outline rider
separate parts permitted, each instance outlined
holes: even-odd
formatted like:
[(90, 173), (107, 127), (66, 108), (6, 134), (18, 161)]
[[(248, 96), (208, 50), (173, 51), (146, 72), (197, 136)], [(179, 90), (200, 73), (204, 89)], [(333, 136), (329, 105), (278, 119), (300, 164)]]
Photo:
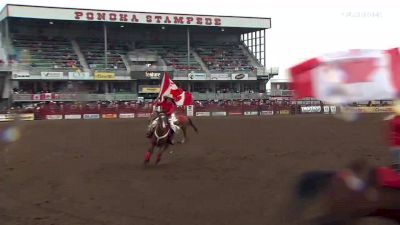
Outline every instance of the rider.
[[(170, 144), (173, 144), (172, 138), (173, 140), (173, 134), (176, 133), (176, 132), (178, 128), (175, 124), (176, 120), (177, 121), (175, 113), (175, 110), (176, 104), (173, 98), (169, 95), (165, 95), (163, 101), (159, 102), (156, 103), (156, 108), (157, 108), (161, 109), (158, 111), (161, 111), (165, 113), (168, 118), (171, 130), (171, 133), (168, 140)], [(148, 134), (149, 138), (151, 135), (149, 132)]]

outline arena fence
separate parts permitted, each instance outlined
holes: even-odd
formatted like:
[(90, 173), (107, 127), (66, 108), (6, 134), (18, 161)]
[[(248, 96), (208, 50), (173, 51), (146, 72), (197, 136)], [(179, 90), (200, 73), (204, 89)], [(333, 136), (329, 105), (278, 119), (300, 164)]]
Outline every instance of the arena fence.
[[(243, 103), (235, 105), (219, 105), (215, 104), (205, 105), (193, 105), (180, 108), (177, 109), (177, 114), (183, 114), (188, 116), (201, 117), (214, 117), (237, 116), (265, 116), (286, 115), (309, 114), (335, 114), (340, 111), (362, 113), (387, 113), (392, 112), (392, 106), (362, 107), (339, 107), (332, 105), (248, 105)], [(86, 120), (99, 119), (121, 119), (148, 118), (153, 110), (153, 106), (150, 102), (144, 105), (125, 106), (79, 105), (61, 106), (53, 105), (41, 106), (32, 111), (34, 112), (0, 114), (0, 121), (12, 121), (17, 117), (23, 120), (78, 120), (82, 119)]]

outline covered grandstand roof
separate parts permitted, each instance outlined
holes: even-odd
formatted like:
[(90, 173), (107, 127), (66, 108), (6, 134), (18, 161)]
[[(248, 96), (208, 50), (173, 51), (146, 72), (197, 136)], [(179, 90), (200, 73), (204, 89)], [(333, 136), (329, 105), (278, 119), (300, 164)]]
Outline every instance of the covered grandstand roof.
[(127, 11), (102, 10), (88, 9), (35, 6), (19, 5), (7, 4), (0, 13), (0, 21), (8, 17), (55, 20), (80, 21), (97, 21), (125, 23), (146, 24), (171, 25), (199, 26), (218, 27), (252, 28), (255, 29), (267, 29), (271, 28), (271, 18), (249, 17), (221, 16), (213, 15), (176, 14), (172, 13), (135, 12)]

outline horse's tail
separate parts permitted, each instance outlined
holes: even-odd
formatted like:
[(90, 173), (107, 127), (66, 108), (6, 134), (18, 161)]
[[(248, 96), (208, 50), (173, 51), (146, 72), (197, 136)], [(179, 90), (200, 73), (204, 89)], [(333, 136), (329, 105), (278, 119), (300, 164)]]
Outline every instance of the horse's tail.
[(188, 118), (189, 123), (197, 134), (198, 132), (199, 134), (198, 129), (194, 124), (191, 119), (192, 118)]
[(332, 178), (335, 174), (335, 172), (329, 171), (317, 171), (313, 172), (310, 172), (303, 174), (296, 186), (295, 189), (296, 195), (299, 200), (311, 199), (312, 198), (316, 197), (319, 193), (327, 188)]

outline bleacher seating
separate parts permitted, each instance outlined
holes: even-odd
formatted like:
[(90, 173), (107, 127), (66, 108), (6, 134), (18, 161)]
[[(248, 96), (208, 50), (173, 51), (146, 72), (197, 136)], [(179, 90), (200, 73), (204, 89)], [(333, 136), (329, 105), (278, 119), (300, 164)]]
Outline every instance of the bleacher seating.
[[(102, 39), (92, 38), (78, 38), (77, 41), (90, 69), (105, 69), (104, 41)], [(125, 55), (129, 51), (128, 47), (126, 43), (122, 42), (109, 41), (107, 50), (108, 52), (108, 56), (107, 58), (108, 64), (106, 69), (127, 69), (122, 59), (121, 55)]]
[(220, 44), (210, 43), (196, 43), (195, 46), (196, 51), (202, 59), (203, 61), (210, 71), (231, 71), (250, 70), (255, 69), (250, 65), (249, 60), (237, 43), (224, 43)]
[(16, 50), (15, 55), (16, 61), (22, 65), (29, 66), (36, 68), (70, 69), (71, 68), (80, 68), (80, 63), (77, 56), (72, 48), (71, 42), (67, 39), (62, 37), (51, 37), (37, 36), (14, 34), (12, 37), (12, 43)]
[[(143, 49), (147, 49), (150, 51), (154, 51), (164, 59), (167, 65), (172, 67), (178, 70), (187, 70), (187, 48), (185, 42), (166, 42), (162, 43), (140, 43), (137, 48)], [(190, 66), (189, 70), (202, 70), (201, 66), (194, 58), (193, 54), (190, 54)]]

